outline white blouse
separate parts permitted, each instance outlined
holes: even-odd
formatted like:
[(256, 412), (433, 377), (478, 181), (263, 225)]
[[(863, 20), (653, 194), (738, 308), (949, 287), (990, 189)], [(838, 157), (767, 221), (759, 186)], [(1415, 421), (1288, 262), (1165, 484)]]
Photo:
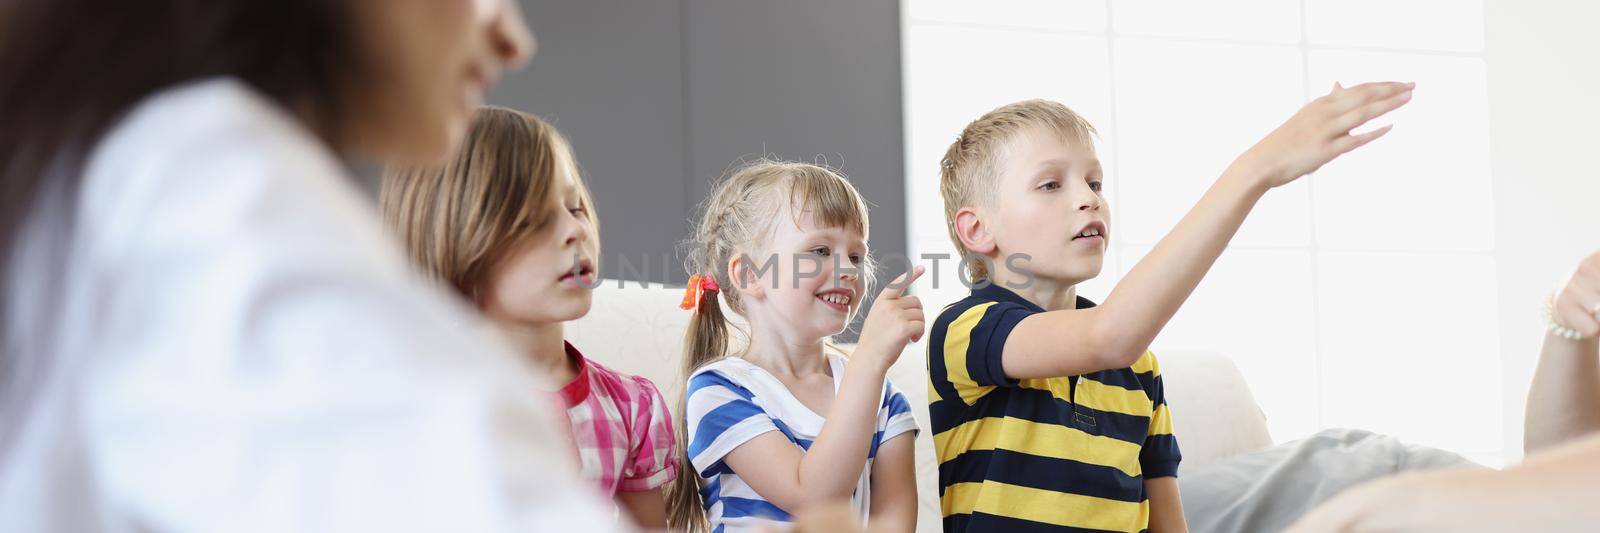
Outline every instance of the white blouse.
[(108, 132), (89, 157), (80, 190), (37, 203), (12, 261), (7, 323), (0, 442), (0, 531), (169, 532), (250, 531), (593, 531), (615, 529), (613, 514), (578, 479), (556, 404), (537, 391), (552, 389), (492, 337), (466, 306), (414, 275), (397, 244), (383, 232), (375, 207), (330, 150), (281, 108), (238, 80), (221, 78), (180, 85), (147, 98)]

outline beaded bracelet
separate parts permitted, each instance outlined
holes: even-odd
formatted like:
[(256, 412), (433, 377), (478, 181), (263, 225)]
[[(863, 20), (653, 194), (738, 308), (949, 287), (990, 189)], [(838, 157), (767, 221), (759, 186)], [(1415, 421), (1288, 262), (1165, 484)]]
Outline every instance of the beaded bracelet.
[(1559, 337), (1570, 340), (1580, 340), (1586, 338), (1583, 334), (1576, 330), (1560, 323), (1556, 318), (1554, 308), (1556, 299), (1556, 295), (1553, 291), (1545, 301), (1543, 308), (1543, 318), (1549, 331)]

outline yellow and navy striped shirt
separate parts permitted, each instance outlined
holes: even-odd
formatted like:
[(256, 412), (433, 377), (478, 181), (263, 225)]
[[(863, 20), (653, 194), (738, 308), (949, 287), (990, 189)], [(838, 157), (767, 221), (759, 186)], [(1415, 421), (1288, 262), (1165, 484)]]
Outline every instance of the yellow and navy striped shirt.
[[(1044, 311), (1011, 291), (993, 284), (974, 289), (970, 296), (942, 310), (929, 333), (927, 347), (930, 382), (930, 413), (938, 459), (941, 505), (945, 532), (1034, 531), (1062, 532), (1093, 531), (1141, 532), (1148, 528), (1149, 506), (1144, 479), (1175, 476), (1181, 458), (1164, 397), (1159, 367), (1153, 354), (1146, 352), (1132, 367), (1047, 379), (1014, 380), (1004, 376), (1001, 353), (1008, 335), (1023, 318)], [(1079, 297), (1077, 308), (1094, 307), (1094, 303)]]

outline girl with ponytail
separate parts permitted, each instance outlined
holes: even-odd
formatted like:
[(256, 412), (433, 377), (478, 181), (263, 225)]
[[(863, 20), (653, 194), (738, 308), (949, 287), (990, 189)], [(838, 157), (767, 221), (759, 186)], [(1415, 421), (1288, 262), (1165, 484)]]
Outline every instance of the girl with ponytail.
[[(907, 343), (919, 339), (925, 329), (920, 300), (902, 293), (923, 271), (907, 272), (881, 292), (865, 321), (858, 345), (848, 357), (828, 340), (845, 328), (858, 308), (873, 269), (867, 257), (868, 215), (858, 191), (841, 175), (817, 165), (761, 160), (741, 168), (715, 189), (688, 245), (690, 281), (682, 306), (695, 312), (684, 341), (683, 372), (687, 383), (676, 420), (685, 444), (679, 448), (680, 474), (668, 494), (669, 524), (676, 530), (734, 532), (787, 524), (792, 514), (815, 504), (848, 500), (861, 520), (888, 531), (914, 530), (916, 502), (912, 448), (916, 428), (906, 398), (884, 377)], [(737, 329), (735, 318), (749, 327)]]

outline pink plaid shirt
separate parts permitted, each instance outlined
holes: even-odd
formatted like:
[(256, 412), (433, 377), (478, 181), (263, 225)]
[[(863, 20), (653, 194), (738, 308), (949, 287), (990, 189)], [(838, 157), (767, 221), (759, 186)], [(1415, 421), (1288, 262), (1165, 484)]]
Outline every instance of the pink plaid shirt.
[(568, 413), (575, 443), (580, 457), (583, 478), (597, 481), (604, 494), (612, 497), (619, 491), (646, 491), (662, 487), (677, 475), (675, 456), (676, 441), (672, 421), (664, 399), (655, 385), (647, 379), (618, 372), (586, 358), (568, 342), (565, 349), (578, 368), (576, 377), (559, 391)]

